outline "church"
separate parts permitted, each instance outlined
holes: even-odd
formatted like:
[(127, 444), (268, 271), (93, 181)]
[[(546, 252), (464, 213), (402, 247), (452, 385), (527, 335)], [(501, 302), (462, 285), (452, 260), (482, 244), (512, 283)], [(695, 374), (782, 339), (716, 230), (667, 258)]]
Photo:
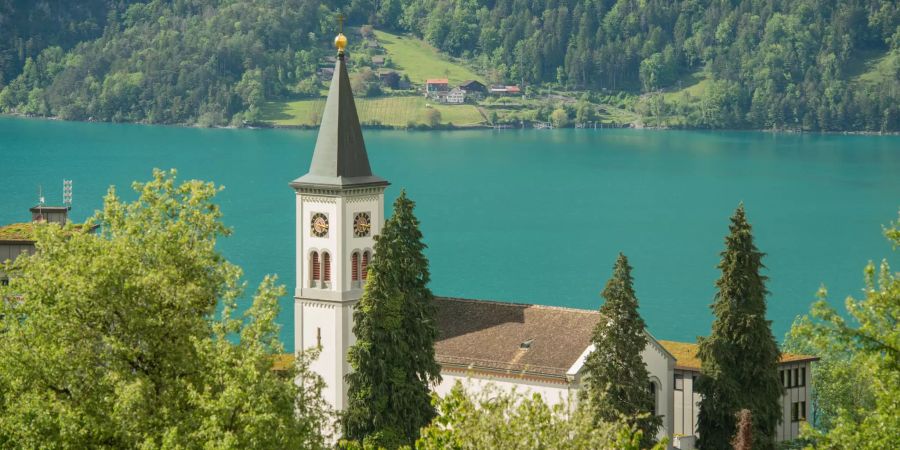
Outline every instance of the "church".
[[(344, 54), (345, 38), (341, 33), (336, 40), (338, 53), (309, 172), (289, 183), (296, 195), (296, 270), (294, 347), (297, 351), (320, 346), (321, 356), (310, 367), (325, 379), (324, 398), (337, 410), (344, 410), (347, 400), (346, 374), (351, 370), (346, 355), (353, 342), (353, 311), (365, 288), (368, 262), (373, 258), (374, 239), (384, 223), (384, 192), (390, 182), (372, 173), (351, 89)], [(490, 382), (499, 387), (539, 393), (548, 404), (574, 399), (582, 381), (584, 360), (593, 349), (590, 336), (601, 316), (597, 311), (496, 301), (435, 297), (439, 335), (435, 350), (443, 380), (435, 392), (445, 394), (459, 379), (472, 391)], [(642, 355), (650, 376), (646, 384), (656, 398), (654, 413), (663, 418), (658, 437), (669, 437), (670, 448), (694, 449), (699, 399), (692, 386), (700, 372), (696, 345), (658, 340), (648, 332), (648, 344)], [(779, 370), (785, 389), (782, 398), (784, 417), (778, 428), (778, 440), (794, 439), (810, 410), (809, 391), (812, 356), (783, 354)]]

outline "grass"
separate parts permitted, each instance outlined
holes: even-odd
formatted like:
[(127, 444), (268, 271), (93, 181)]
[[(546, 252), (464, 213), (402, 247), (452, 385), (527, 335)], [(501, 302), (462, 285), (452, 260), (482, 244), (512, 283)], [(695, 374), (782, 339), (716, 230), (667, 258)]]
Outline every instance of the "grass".
[(854, 81), (866, 84), (877, 84), (894, 79), (897, 68), (900, 67), (900, 52), (896, 51), (878, 55), (874, 55), (860, 62), (857, 67), (861, 68), (860, 72), (850, 79)]
[(385, 49), (388, 55), (395, 65), (395, 69), (408, 75), (412, 83), (424, 84), (425, 80), (431, 78), (448, 78), (451, 86), (456, 85), (467, 80), (477, 80), (484, 83), (484, 79), (462, 64), (453, 61), (442, 55), (434, 48), (422, 40), (412, 37), (394, 34), (376, 30), (375, 34), (379, 42)]
[[(406, 96), (400, 97), (355, 98), (360, 121), (364, 124), (380, 124), (395, 127), (405, 127), (411, 122), (422, 123), (426, 107), (434, 108), (441, 113), (441, 123), (445, 125), (451, 123), (457, 126), (472, 126), (482, 124), (485, 120), (475, 106), (467, 104), (463, 105), (444, 105), (429, 103), (423, 96)], [(318, 126), (325, 103), (325, 98), (313, 99), (268, 103), (262, 108), (263, 120), (277, 126)]]
[(675, 83), (674, 88), (667, 90), (662, 94), (667, 103), (673, 103), (683, 101), (686, 95), (693, 99), (697, 99), (702, 96), (710, 82), (706, 73), (699, 71), (683, 77)]
[(636, 113), (610, 105), (602, 105), (599, 117), (600, 122), (608, 124), (628, 124), (637, 122), (641, 117)]

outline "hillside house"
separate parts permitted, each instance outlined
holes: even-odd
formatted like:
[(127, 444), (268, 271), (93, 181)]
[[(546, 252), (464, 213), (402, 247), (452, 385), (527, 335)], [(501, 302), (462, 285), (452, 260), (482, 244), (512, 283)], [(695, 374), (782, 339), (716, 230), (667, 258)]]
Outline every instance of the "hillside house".
[(494, 95), (520, 95), (522, 90), (516, 85), (495, 85), (490, 88), (490, 93)]
[(464, 90), (467, 95), (479, 94), (483, 94), (487, 92), (486, 86), (482, 83), (476, 80), (467, 80), (460, 84), (459, 87), (460, 89)]
[(401, 78), (399, 74), (395, 71), (391, 70), (387, 70), (379, 73), (379, 77), (380, 81), (383, 86), (388, 87), (392, 89), (399, 89), (400, 82)]
[(427, 79), (425, 83), (425, 92), (426, 96), (431, 96), (432, 94), (449, 91), (449, 80), (445, 78), (443, 79)]
[(465, 103), (466, 97), (466, 91), (463, 90), (457, 87), (449, 91), (446, 96), (444, 102), (448, 104), (461, 104)]

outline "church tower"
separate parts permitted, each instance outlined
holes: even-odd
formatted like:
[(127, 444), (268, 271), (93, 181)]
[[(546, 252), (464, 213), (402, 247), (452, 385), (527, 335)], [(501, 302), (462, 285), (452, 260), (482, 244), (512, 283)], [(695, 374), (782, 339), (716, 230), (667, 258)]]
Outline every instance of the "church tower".
[(296, 194), (296, 238), (295, 352), (319, 346), (322, 352), (310, 368), (322, 376), (326, 384), (323, 396), (337, 411), (346, 408), (347, 389), (344, 378), (350, 369), (347, 359), (348, 348), (356, 342), (353, 332), (353, 311), (362, 294), (366, 280), (367, 266), (373, 255), (374, 235), (378, 234), (384, 222), (384, 192), (389, 182), (372, 174), (350, 85), (344, 53), (347, 40), (341, 32), (335, 40), (338, 55), (312, 159), (308, 173), (290, 183)]

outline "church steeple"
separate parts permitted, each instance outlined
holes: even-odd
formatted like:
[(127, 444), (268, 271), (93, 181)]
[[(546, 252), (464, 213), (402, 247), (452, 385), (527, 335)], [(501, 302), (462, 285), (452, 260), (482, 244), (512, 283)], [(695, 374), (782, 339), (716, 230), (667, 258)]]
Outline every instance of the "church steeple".
[(323, 113), (313, 157), (307, 174), (295, 180), (290, 184), (295, 188), (303, 186), (352, 187), (384, 185), (389, 184), (383, 179), (373, 175), (370, 166), (346, 67), (344, 48), (346, 44), (346, 38), (341, 32), (335, 40), (338, 52), (334, 73)]
[(367, 279), (369, 263), (374, 256), (375, 237), (379, 234), (384, 223), (384, 193), (389, 182), (372, 174), (351, 90), (344, 52), (346, 38), (341, 32), (335, 40), (338, 56), (309, 172), (291, 183), (296, 197), (296, 250), (295, 329), (294, 341), (296, 352), (316, 347), (321, 350), (318, 358), (309, 365), (326, 383), (321, 395), (338, 411), (343, 410), (347, 397), (345, 376), (351, 369), (347, 360), (348, 350), (355, 340), (352, 330), (354, 308), (363, 294)]

